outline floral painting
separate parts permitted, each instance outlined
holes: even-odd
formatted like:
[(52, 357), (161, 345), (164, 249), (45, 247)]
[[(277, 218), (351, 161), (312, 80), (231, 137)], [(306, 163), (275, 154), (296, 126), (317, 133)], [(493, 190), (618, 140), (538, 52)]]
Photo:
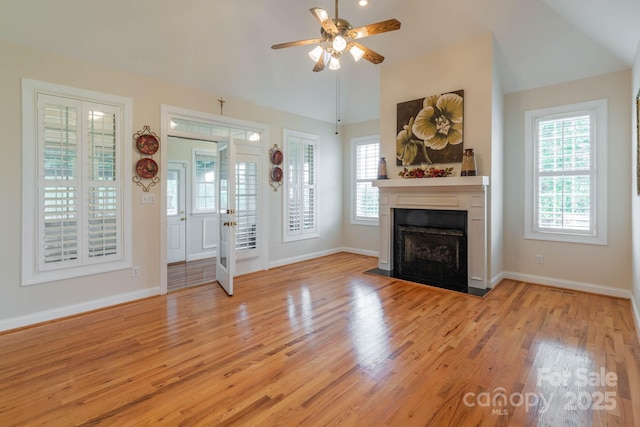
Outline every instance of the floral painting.
[(453, 163), (462, 161), (463, 147), (463, 90), (453, 91), (397, 104), (397, 123), (396, 154), (398, 166), (441, 163)]

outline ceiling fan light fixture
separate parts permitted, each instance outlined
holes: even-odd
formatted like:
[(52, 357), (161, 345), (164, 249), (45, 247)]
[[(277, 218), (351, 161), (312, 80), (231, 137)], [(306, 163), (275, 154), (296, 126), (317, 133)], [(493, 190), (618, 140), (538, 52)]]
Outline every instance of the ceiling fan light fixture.
[(357, 62), (363, 57), (365, 52), (357, 46), (356, 45), (352, 45), (349, 51), (353, 57), (355, 62)]
[(337, 35), (333, 40), (332, 45), (333, 49), (337, 52), (341, 52), (345, 50), (347, 43), (345, 39), (341, 35)]
[(341, 66), (340, 65), (339, 58), (332, 56), (329, 63), (329, 69), (332, 70), (336, 70), (340, 69)]
[(317, 62), (321, 56), (322, 55), (324, 54), (324, 49), (320, 46), (316, 46), (315, 48), (308, 53), (309, 57), (314, 61), (312, 62)]

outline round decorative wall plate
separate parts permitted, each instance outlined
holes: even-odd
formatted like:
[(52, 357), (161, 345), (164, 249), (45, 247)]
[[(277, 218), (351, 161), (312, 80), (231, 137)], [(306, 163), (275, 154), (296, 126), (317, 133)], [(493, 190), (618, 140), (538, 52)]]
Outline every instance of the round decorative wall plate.
[(158, 139), (154, 135), (148, 134), (143, 134), (138, 136), (136, 140), (136, 146), (140, 153), (147, 155), (152, 155), (156, 153), (159, 147), (159, 143)]
[(276, 165), (280, 165), (282, 163), (283, 159), (283, 154), (281, 150), (277, 148), (275, 148), (271, 150), (271, 160), (272, 164)]
[(283, 176), (283, 172), (281, 168), (277, 166), (271, 170), (271, 180), (275, 182), (279, 182), (282, 180)]
[(148, 179), (155, 177), (157, 175), (159, 168), (157, 164), (153, 159), (149, 158), (142, 158), (137, 162), (136, 167), (136, 172), (140, 177)]

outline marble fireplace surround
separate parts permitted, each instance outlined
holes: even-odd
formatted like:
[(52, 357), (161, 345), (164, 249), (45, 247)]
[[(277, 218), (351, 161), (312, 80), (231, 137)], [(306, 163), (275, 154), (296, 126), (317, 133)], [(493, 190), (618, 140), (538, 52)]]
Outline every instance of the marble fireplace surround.
[(489, 176), (475, 176), (473, 177), (460, 177), (397, 179), (377, 180), (373, 182), (373, 186), (379, 188), (379, 221), (380, 243), (378, 268), (390, 272), (393, 267), (393, 213), (395, 208), (454, 210), (467, 211), (468, 287), (486, 290), (488, 286), (487, 227), (487, 200)]

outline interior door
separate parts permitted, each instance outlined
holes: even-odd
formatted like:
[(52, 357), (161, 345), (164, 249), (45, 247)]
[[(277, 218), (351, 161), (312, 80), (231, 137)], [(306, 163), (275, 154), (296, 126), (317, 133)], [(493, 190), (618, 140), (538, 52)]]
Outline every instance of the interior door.
[(235, 147), (232, 137), (227, 141), (222, 141), (217, 144), (217, 149), (219, 170), (217, 184), (219, 207), (219, 229), (217, 246), (218, 250), (216, 261), (216, 278), (228, 295), (233, 295), (233, 278), (235, 271), (235, 228), (236, 224), (235, 213), (236, 198), (235, 189), (235, 168), (236, 158)]
[(167, 173), (167, 263), (181, 262), (186, 260), (186, 180), (186, 164), (177, 162), (168, 162)]

